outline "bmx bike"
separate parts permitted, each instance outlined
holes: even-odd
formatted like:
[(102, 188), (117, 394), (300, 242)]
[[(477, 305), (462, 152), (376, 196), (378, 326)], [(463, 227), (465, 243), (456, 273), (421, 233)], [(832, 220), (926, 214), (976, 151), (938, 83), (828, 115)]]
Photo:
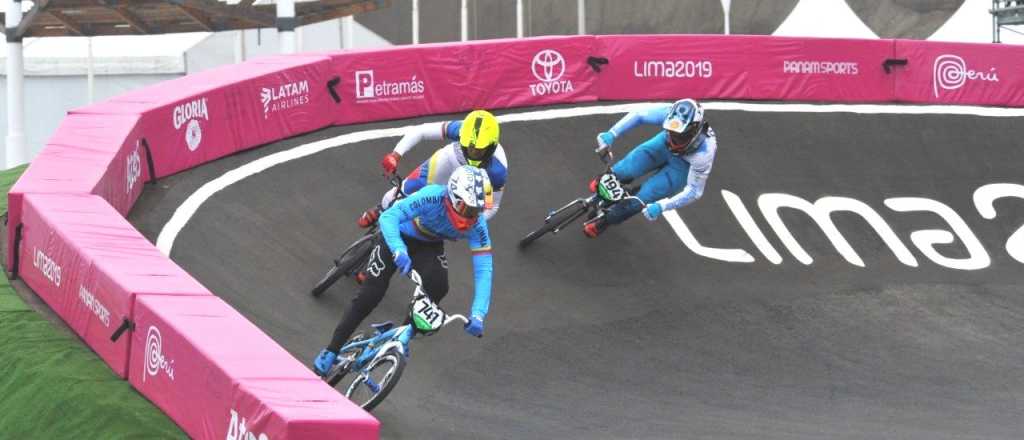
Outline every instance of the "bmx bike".
[(575, 221), (580, 218), (586, 216), (585, 224), (598, 221), (606, 215), (607, 211), (617, 204), (629, 199), (635, 199), (645, 206), (642, 200), (631, 194), (636, 190), (622, 183), (611, 171), (609, 156), (602, 156), (601, 160), (606, 164), (606, 170), (597, 180), (597, 184), (593, 194), (577, 198), (550, 212), (544, 220), (542, 225), (525, 236), (518, 243), (519, 249), (524, 249), (536, 240), (548, 233), (556, 234)]
[[(334, 259), (332, 265), (311, 290), (311, 295), (318, 297), (341, 278), (356, 275), (367, 264), (374, 245), (376, 236), (379, 232), (379, 223), (376, 222), (368, 228), (364, 234), (343, 250), (338, 258)], [(389, 181), (394, 188), (401, 186), (402, 178), (397, 175), (388, 176)], [(405, 196), (399, 189), (396, 195), (395, 202)]]
[(410, 355), (409, 344), (415, 335), (431, 335), (453, 321), (469, 322), (466, 317), (458, 314), (448, 315), (426, 295), (422, 287), (422, 278), (413, 269), (408, 275), (415, 285), (409, 311), (410, 323), (395, 327), (391, 321), (371, 325), (375, 332), (368, 339), (359, 333), (342, 346), (334, 364), (323, 379), (365, 410), (370, 411), (382, 402), (398, 383)]

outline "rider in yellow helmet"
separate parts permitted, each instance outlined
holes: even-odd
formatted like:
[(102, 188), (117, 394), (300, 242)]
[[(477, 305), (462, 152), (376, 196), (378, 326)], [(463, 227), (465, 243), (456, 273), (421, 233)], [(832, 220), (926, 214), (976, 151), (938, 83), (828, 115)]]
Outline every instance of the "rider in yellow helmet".
[(483, 169), (488, 174), (493, 188), (493, 205), (482, 214), (488, 221), (499, 209), (508, 171), (507, 157), (500, 143), (500, 124), (493, 114), (485, 110), (473, 110), (464, 119), (424, 124), (412, 128), (382, 160), (381, 165), (386, 174), (396, 174), (400, 157), (424, 140), (446, 140), (448, 144), (434, 152), (432, 156), (409, 173), (399, 187), (386, 192), (380, 204), (369, 209), (357, 220), (360, 227), (368, 227), (376, 222), (381, 210), (390, 206), (394, 202), (399, 189), (403, 195), (410, 195), (428, 184), (445, 184), (453, 172), (461, 166), (469, 165)]

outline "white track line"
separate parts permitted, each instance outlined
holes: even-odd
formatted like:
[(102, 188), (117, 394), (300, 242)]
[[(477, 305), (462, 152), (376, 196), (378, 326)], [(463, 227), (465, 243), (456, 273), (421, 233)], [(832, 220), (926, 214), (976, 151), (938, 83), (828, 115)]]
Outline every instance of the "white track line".
[[(177, 236), (203, 203), (216, 193), (231, 185), (274, 166), (331, 148), (388, 137), (399, 137), (413, 125), (393, 128), (370, 130), (347, 134), (302, 145), (254, 160), (226, 173), (202, 186), (179, 206), (160, 232), (156, 245), (163, 254), (169, 255)], [(992, 117), (1024, 117), (1024, 109), (965, 106), (933, 106), (854, 104), (796, 104), (774, 103), (718, 102), (704, 102), (705, 109), (716, 110), (761, 112), (805, 112), (828, 113), (891, 114), (947, 114)], [(564, 108), (506, 114), (498, 117), (501, 122), (517, 122), (565, 118), (605, 114), (619, 114), (654, 104), (653, 102)], [(587, 135), (584, 141), (590, 141)]]

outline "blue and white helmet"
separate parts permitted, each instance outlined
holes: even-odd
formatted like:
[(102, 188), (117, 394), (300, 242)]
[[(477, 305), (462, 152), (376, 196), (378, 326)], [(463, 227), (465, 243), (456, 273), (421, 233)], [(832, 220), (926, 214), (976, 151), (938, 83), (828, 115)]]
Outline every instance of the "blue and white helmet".
[(668, 147), (675, 154), (690, 154), (699, 147), (699, 140), (706, 124), (702, 107), (695, 100), (687, 98), (674, 102), (662, 126), (668, 134)]
[(493, 191), (489, 177), (485, 171), (476, 167), (464, 165), (454, 171), (448, 181), (448, 195), (451, 209), (461, 217), (469, 219), (474, 219), (483, 211), (493, 205)]

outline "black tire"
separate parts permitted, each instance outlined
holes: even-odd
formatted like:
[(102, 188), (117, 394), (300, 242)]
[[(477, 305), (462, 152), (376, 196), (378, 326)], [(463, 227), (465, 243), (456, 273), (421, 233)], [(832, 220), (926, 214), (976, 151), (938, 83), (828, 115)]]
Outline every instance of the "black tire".
[(314, 297), (318, 297), (338, 280), (343, 276), (347, 276), (351, 275), (362, 266), (372, 249), (374, 242), (374, 235), (365, 235), (348, 247), (316, 285), (311, 289), (311, 293)]
[[(406, 358), (397, 347), (393, 347), (374, 359), (365, 370), (381, 388), (375, 393), (366, 385), (363, 374), (354, 374), (351, 381), (344, 391), (346, 397), (367, 411), (371, 411), (385, 399), (398, 383), (407, 362)], [(373, 373), (380, 373), (379, 377)]]
[(568, 208), (552, 218), (535, 231), (531, 232), (519, 241), (518, 246), (520, 249), (524, 249), (537, 239), (558, 227), (559, 225), (573, 221), (587, 212), (587, 206), (581, 202), (576, 202), (576, 208)]

